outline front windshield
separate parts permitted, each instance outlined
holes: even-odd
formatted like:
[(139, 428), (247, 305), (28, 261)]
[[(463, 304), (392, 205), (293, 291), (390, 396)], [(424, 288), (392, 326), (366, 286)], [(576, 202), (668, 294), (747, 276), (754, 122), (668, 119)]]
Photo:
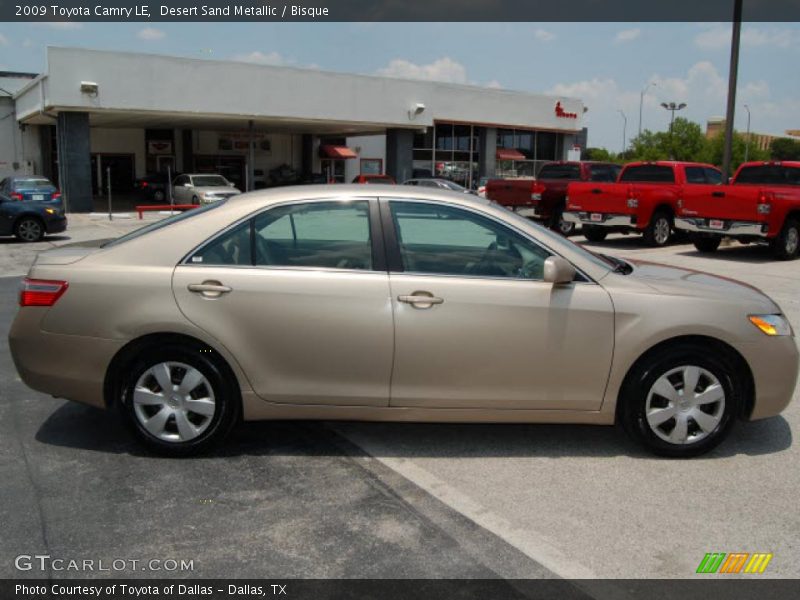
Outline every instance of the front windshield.
[(221, 200), (201, 207), (189, 210), (150, 224), (135, 230), (134, 231), (101, 245), (101, 248), (106, 248), (116, 246), (149, 233), (188, 219), (198, 215), (220, 207), (227, 202), (225, 200)]
[(464, 192), (465, 188), (462, 186), (454, 182), (449, 181), (445, 181), (445, 186), (451, 190), (459, 192)]
[(227, 180), (220, 176), (214, 175), (206, 175), (202, 176), (196, 176), (192, 177), (192, 182), (195, 187), (226, 187), (230, 184)]

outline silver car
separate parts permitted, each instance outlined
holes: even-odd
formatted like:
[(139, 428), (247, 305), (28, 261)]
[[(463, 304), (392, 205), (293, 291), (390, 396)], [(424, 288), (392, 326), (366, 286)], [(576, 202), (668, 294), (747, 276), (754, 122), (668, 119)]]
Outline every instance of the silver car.
[(494, 204), (471, 195), (401, 186), (334, 185), (285, 188), (236, 196), (150, 225), (99, 248), (65, 247), (40, 254), (23, 284), (19, 310), (10, 332), (11, 353), (23, 381), (41, 392), (121, 412), (135, 435), (151, 449), (176, 456), (199, 452), (222, 440), (241, 418), (520, 423), (622, 423), (637, 440), (657, 454), (687, 458), (707, 451), (723, 440), (736, 422), (778, 415), (791, 400), (798, 373), (798, 351), (791, 327), (778, 305), (752, 286), (701, 272), (597, 255)]
[(241, 193), (234, 185), (223, 176), (214, 174), (183, 174), (175, 178), (172, 185), (173, 200), (177, 204), (205, 204), (222, 200)]

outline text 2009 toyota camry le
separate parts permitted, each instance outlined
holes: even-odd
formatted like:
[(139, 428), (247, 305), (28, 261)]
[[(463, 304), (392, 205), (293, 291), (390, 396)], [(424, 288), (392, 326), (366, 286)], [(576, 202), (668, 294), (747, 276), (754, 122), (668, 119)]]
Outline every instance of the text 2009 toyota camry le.
[(224, 438), (239, 419), (326, 419), (457, 422), (546, 422), (612, 424), (619, 419), (636, 439), (660, 455), (689, 456), (707, 451), (724, 439), (737, 419), (752, 420), (779, 414), (791, 399), (797, 377), (798, 352), (790, 326), (774, 301), (750, 286), (700, 272), (598, 256), (487, 201), (458, 194), (395, 187), (319, 186), (246, 194), (150, 225), (97, 249), (67, 248), (41, 254), (22, 286), (19, 311), (10, 334), (11, 351), (21, 377), (32, 389), (121, 412), (139, 439), (153, 449), (178, 456), (197, 452)]

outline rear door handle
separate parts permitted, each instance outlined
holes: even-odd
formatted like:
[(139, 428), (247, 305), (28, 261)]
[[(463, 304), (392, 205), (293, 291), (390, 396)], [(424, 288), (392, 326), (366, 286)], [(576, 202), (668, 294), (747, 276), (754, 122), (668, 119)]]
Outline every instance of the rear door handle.
[(599, 189), (596, 188), (591, 190), (591, 193), (596, 194), (601, 194), (603, 190)]
[(190, 292), (199, 293), (208, 298), (216, 298), (224, 294), (231, 292), (232, 288), (224, 285), (217, 281), (208, 280), (198, 284), (190, 284), (186, 287)]
[(725, 192), (719, 191), (714, 191), (716, 192), (712, 192), (712, 197), (725, 197)]
[(398, 295), (398, 301), (405, 303), (410, 304), (415, 308), (430, 308), (434, 305), (444, 304), (444, 300), (445, 299), (433, 296), (430, 292), (420, 291), (416, 291), (409, 295)]

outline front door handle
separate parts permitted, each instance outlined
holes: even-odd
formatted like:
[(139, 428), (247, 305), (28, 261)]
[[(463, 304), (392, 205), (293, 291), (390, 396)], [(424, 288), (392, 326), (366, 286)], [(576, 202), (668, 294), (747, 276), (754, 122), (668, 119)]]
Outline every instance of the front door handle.
[(232, 291), (231, 287), (223, 285), (218, 281), (208, 280), (198, 284), (190, 284), (186, 287), (190, 292), (202, 294), (204, 297), (215, 298)]
[(714, 191), (716, 192), (712, 192), (712, 197), (725, 197), (725, 192), (719, 191)]
[(598, 188), (594, 188), (596, 189), (592, 189), (591, 192), (593, 194), (601, 194), (602, 192), (602, 190)]
[(398, 295), (398, 301), (405, 303), (410, 304), (415, 308), (430, 308), (434, 305), (443, 304), (445, 299), (436, 297), (429, 292), (423, 291), (416, 291), (409, 295)]

